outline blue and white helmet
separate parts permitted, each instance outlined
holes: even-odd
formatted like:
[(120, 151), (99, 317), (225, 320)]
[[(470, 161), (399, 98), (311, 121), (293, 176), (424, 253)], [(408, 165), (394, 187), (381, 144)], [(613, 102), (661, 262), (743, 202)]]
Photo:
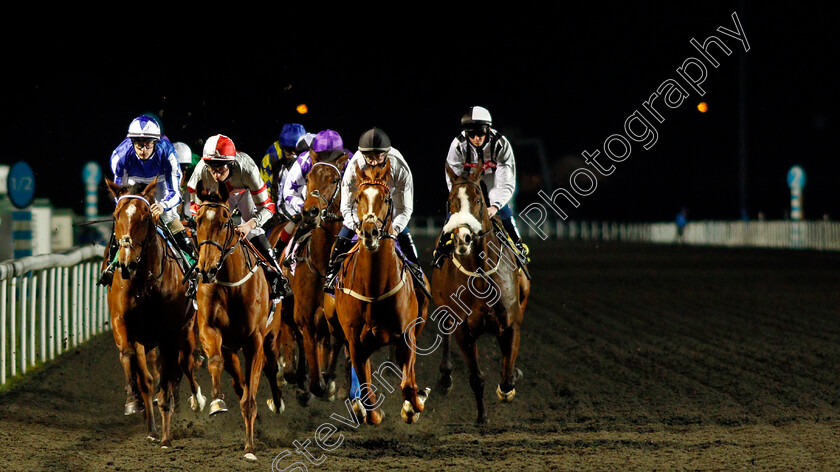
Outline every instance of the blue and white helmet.
[(158, 140), (161, 136), (161, 128), (158, 122), (149, 116), (144, 115), (134, 119), (129, 126), (127, 137), (133, 139), (151, 139)]

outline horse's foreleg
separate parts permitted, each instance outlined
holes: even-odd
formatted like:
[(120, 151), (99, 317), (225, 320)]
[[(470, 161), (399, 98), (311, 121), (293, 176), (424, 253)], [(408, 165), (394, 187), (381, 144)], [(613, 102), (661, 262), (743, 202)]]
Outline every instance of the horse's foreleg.
[(447, 394), (452, 389), (453, 383), (451, 374), (452, 370), (450, 344), (451, 334), (442, 334), (441, 336), (443, 340), (441, 345), (442, 349), (442, 355), (439, 370), (440, 374), (437, 383), (443, 394)]
[(496, 391), (498, 399), (502, 402), (508, 402), (512, 401), (516, 393), (515, 388), (515, 383), (522, 374), (520, 370), (515, 368), (515, 363), (519, 348), (520, 340), (520, 324), (514, 323), (500, 334), (497, 339), (503, 358), (501, 369), (500, 383)]
[(146, 362), (146, 353), (145, 348), (142, 344), (136, 343), (135, 348), (136, 355), (132, 356), (132, 360), (135, 365), (133, 369), (136, 374), (137, 385), (143, 404), (145, 410), (144, 414), (147, 425), (148, 438), (154, 440), (159, 439), (154, 420), (153, 401), (153, 395), (154, 389), (152, 376), (149, 371)]
[(137, 384), (137, 378), (134, 372), (135, 364), (133, 359), (136, 355), (136, 349), (133, 343), (128, 342), (124, 323), (118, 319), (112, 319), (113, 330), (113, 334), (119, 353), (120, 362), (124, 370), (126, 399), (124, 407), (124, 413), (127, 417), (143, 410), (143, 406), (140, 400), (139, 391)]
[(171, 420), (176, 400), (176, 391), (181, 378), (181, 372), (178, 360), (178, 356), (177, 341), (170, 346), (165, 346), (161, 345), (160, 350), (161, 365), (160, 384), (160, 390), (158, 394), (158, 405), (161, 415), (161, 426), (162, 432), (161, 443), (161, 447), (167, 449), (171, 446)]
[(263, 348), (265, 359), (263, 370), (269, 381), (269, 385), (271, 389), (271, 398), (267, 399), (267, 404), (270, 410), (274, 413), (279, 414), (283, 412), (285, 407), (282, 397), (282, 392), (280, 388), (282, 379), (278, 363), (278, 357), (279, 349), (277, 333), (269, 332), (265, 338)]
[[(313, 395), (324, 398), (325, 388), (323, 377), (321, 373), (318, 351), (318, 344), (316, 340), (316, 333), (314, 327), (307, 323), (300, 325), (304, 348), (305, 355), (308, 368), (309, 380), (307, 388), (299, 397)], [(301, 402), (302, 406), (308, 404), (308, 398)]]
[(211, 394), (212, 399), (209, 414), (213, 415), (227, 411), (221, 385), (221, 377), (222, 371), (225, 367), (222, 355), (222, 340), (221, 333), (216, 329), (209, 326), (201, 326), (200, 331), (200, 340), (208, 360), (207, 367), (210, 374), (212, 383)]
[(247, 460), (256, 461), (256, 457), (254, 453), (255, 422), (257, 414), (257, 406), (256, 397), (260, 379), (263, 369), (265, 360), (263, 348), (264, 340), (262, 335), (258, 333), (251, 338), (251, 344), (245, 347), (244, 351), (246, 366), (246, 372), (245, 372), (247, 383), (245, 387), (244, 393), (241, 398), (240, 403), (243, 418), (245, 425), (245, 439), (244, 456)]
[(236, 352), (222, 347), (222, 353), (224, 361), (224, 367), (231, 377), (231, 382), (237, 397), (242, 398), (245, 394), (245, 388), (246, 376), (243, 374), (239, 358)]
[(427, 396), (427, 390), (418, 394), (418, 387), (416, 381), (415, 370), (416, 352), (410, 347), (410, 343), (406, 340), (404, 335), (395, 347), (395, 353), (398, 364), (401, 366), (403, 378), (401, 384), (401, 388), (404, 401), (401, 413), (403, 420), (407, 423), (415, 423), (419, 418), (421, 412), (424, 411), (424, 406)]
[(484, 378), (478, 362), (478, 351), (476, 342), (476, 338), (465, 332), (462, 325), (456, 332), (456, 338), (465, 358), (467, 362), (470, 374), (469, 382), (474, 394), (478, 413), (476, 422), (480, 424), (488, 423), (483, 395), (484, 393)]
[(350, 353), (359, 381), (360, 386), (359, 393), (359, 399), (354, 402), (354, 411), (358, 408), (357, 414), (365, 418), (368, 424), (377, 425), (382, 421), (383, 416), (375, 394), (372, 388), (372, 376), (369, 359), (369, 355), (360, 345), (357, 349), (352, 342), (350, 345)]
[(202, 395), (200, 387), (195, 377), (195, 369), (199, 365), (195, 358), (196, 342), (195, 335), (194, 322), (191, 322), (182, 334), (179, 352), (179, 366), (182, 372), (187, 378), (191, 392), (189, 403), (191, 410), (196, 411), (202, 411), (206, 403), (206, 398)]

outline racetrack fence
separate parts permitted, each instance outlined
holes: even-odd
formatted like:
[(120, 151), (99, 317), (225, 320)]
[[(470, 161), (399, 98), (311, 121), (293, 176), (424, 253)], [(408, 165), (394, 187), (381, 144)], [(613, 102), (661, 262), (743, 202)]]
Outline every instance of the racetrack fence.
[[(706, 246), (806, 249), (835, 251), (840, 250), (840, 222), (823, 220), (815, 221), (696, 221), (687, 223), (682, 238), (678, 238), (676, 224), (672, 222), (630, 223), (590, 221), (546, 221), (536, 227), (520, 220), (518, 224), (523, 237), (545, 239), (597, 241), (619, 241), (662, 244), (680, 244)], [(443, 222), (433, 218), (418, 218), (412, 222), (411, 232), (419, 236), (437, 237)]]
[(37, 365), (49, 361), (111, 327), (105, 288), (97, 284), (105, 247), (98, 245), (88, 245), (62, 253), (33, 256), (0, 263), (0, 386)]

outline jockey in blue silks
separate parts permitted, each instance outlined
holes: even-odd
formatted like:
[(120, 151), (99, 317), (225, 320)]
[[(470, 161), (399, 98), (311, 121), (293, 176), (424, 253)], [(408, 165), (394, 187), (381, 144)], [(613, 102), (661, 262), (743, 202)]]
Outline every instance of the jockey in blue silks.
[[(112, 153), (110, 163), (114, 178), (114, 182), (119, 185), (149, 184), (157, 178), (156, 197), (154, 202), (150, 202), (152, 213), (160, 218), (174, 236), (174, 241), (182, 251), (194, 260), (196, 256), (196, 251), (178, 215), (178, 206), (182, 199), (180, 190), (181, 172), (178, 156), (174, 146), (166, 136), (161, 134), (161, 125), (152, 117), (145, 114), (136, 118), (130, 123), (127, 136)], [(103, 285), (110, 285), (113, 277), (114, 265), (108, 263), (98, 282)], [(113, 233), (109, 245), (109, 261), (113, 261), (118, 248)]]

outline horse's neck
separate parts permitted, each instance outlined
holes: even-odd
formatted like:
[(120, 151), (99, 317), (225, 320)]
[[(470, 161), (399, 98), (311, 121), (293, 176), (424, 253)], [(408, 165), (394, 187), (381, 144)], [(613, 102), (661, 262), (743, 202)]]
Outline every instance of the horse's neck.
[(380, 248), (375, 252), (368, 251), (363, 245), (360, 246), (359, 253), (360, 258), (359, 263), (363, 263), (369, 268), (371, 281), (374, 286), (379, 282), (386, 283), (393, 280), (395, 273), (396, 275), (397, 259), (395, 244), (394, 240), (390, 238), (380, 240)]
[(252, 254), (250, 258), (250, 264), (246, 263), (246, 256), (245, 251), (247, 250), (244, 242), (240, 242), (225, 260), (218, 272), (227, 280), (231, 282), (237, 281), (246, 275), (253, 265), (257, 263), (256, 260), (257, 256)]

